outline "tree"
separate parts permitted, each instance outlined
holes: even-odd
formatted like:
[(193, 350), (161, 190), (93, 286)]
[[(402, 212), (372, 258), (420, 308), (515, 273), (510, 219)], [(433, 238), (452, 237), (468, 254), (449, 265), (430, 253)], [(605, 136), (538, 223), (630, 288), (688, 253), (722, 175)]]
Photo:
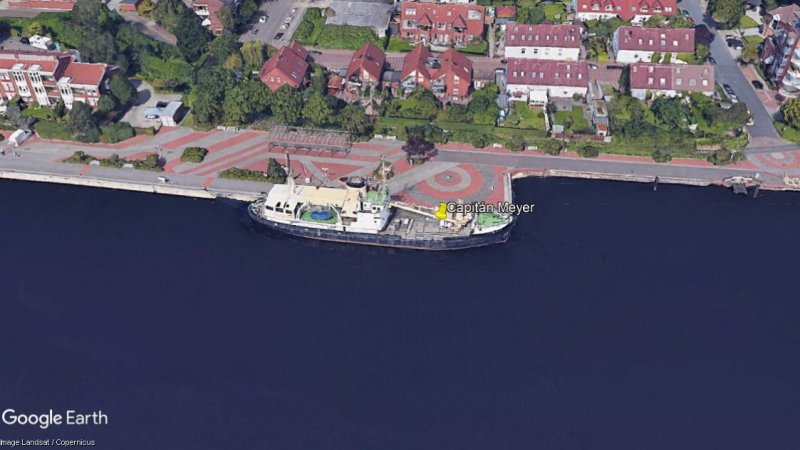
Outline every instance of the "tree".
[(29, 35), (40, 35), (44, 34), (44, 28), (41, 23), (40, 23), (36, 21), (32, 21), (28, 27), (27, 31)]
[(619, 84), (619, 88), (621, 93), (626, 94), (630, 94), (630, 65), (625, 65), (622, 70), (620, 76), (618, 84)]
[(108, 95), (102, 95), (98, 101), (98, 108), (96, 113), (98, 117), (104, 117), (111, 112), (115, 110), (119, 107), (119, 102), (116, 97), (112, 93), (111, 95), (107, 94)]
[(710, 53), (709, 47), (707, 45), (698, 43), (695, 48), (695, 52), (694, 54), (695, 60), (698, 64), (701, 63), (707, 59)]
[(670, 128), (682, 129), (689, 123), (689, 109), (683, 100), (678, 97), (658, 97), (652, 104), (651, 108), (657, 119)]
[(72, 18), (76, 23), (85, 29), (92, 30), (111, 29), (118, 20), (118, 16), (111, 13), (101, 0), (77, 0), (72, 9)]
[(77, 140), (84, 142), (96, 142), (100, 140), (100, 131), (94, 118), (92, 108), (83, 102), (75, 101), (69, 114), (67, 122), (69, 128), (73, 135), (77, 135)]
[(729, 28), (737, 25), (744, 14), (745, 11), (744, 4), (741, 0), (711, 0), (708, 4), (708, 11), (711, 13), (713, 20)]
[(195, 118), (199, 123), (206, 124), (217, 124), (223, 115), (223, 104), (227, 90), (232, 89), (234, 85), (234, 80), (231, 73), (219, 67), (201, 69), (198, 73), (195, 85), (190, 93), (192, 112)]
[(156, 7), (156, 4), (151, 0), (141, 0), (136, 6), (136, 10), (139, 15), (145, 17), (152, 18)]
[(495, 125), (499, 111), (496, 100), (498, 89), (495, 84), (491, 83), (473, 93), (472, 98), (468, 106), (468, 110), (471, 115), (474, 122), (478, 124)]
[(334, 112), (332, 107), (328, 98), (319, 93), (314, 93), (306, 103), (303, 109), (303, 117), (313, 124), (313, 125), (318, 127), (328, 123), (332, 117)]
[(260, 68), (264, 63), (266, 59), (266, 49), (261, 40), (254, 40), (242, 45), (241, 52), (244, 64), (249, 67), (256, 68)]
[(580, 147), (577, 150), (578, 155), (584, 158), (595, 158), (599, 156), (599, 150), (595, 147), (587, 144)]
[(154, 12), (154, 17), (157, 23), (173, 33), (176, 31), (180, 19), (188, 13), (194, 15), (182, 0), (159, 0), (156, 5)]
[(672, 156), (669, 152), (659, 148), (656, 148), (652, 154), (652, 158), (655, 162), (660, 163), (664, 163), (668, 162), (672, 160)]
[(269, 158), (267, 169), (267, 181), (274, 184), (282, 184), (286, 182), (287, 178), (287, 174), (285, 169), (273, 158)]
[(248, 105), (248, 100), (244, 91), (240, 86), (236, 86), (225, 94), (224, 102), (222, 107), (223, 111), (223, 122), (228, 125), (239, 125), (245, 123), (250, 112)]
[(224, 61), (232, 55), (239, 55), (239, 49), (241, 45), (238, 41), (238, 37), (235, 35), (228, 34), (226, 35), (221, 35), (214, 38), (208, 45), (208, 53), (219, 61)]
[(134, 130), (130, 124), (126, 122), (120, 122), (116, 123), (113, 123), (103, 127), (102, 132), (101, 141), (108, 143), (113, 143), (120, 142), (124, 140), (132, 138), (135, 134)]
[(226, 4), (216, 12), (217, 16), (222, 24), (224, 29), (230, 31), (234, 31), (236, 23), (235, 22), (234, 11), (231, 5)]
[(795, 128), (800, 128), (800, 98), (795, 98), (787, 101), (782, 105), (780, 109), (785, 121), (791, 126)]
[(254, 0), (242, 0), (238, 2), (235, 17), (237, 27), (248, 23), (253, 16), (258, 10), (258, 3)]
[(563, 143), (556, 139), (550, 139), (545, 142), (543, 147), (543, 151), (547, 154), (553, 156), (559, 156), (563, 147)]
[(196, 15), (188, 11), (182, 15), (177, 24), (175, 31), (175, 35), (177, 39), (177, 46), (186, 59), (191, 62), (195, 61), (205, 52), (207, 45), (211, 40), (211, 34), (201, 23), (201, 19)]
[(110, 79), (109, 86), (111, 92), (122, 105), (126, 104), (136, 97), (136, 91), (135, 89), (127, 78), (121, 75), (117, 74)]
[(745, 62), (749, 63), (753, 63), (759, 60), (759, 44), (755, 43), (748, 43), (743, 47), (741, 54), (741, 59)]
[(401, 149), (406, 152), (408, 159), (414, 161), (423, 161), (429, 157), (433, 152), (435, 147), (433, 143), (427, 140), (419, 134), (413, 134), (408, 137), (407, 143)]
[(516, 152), (520, 152), (525, 150), (526, 146), (526, 142), (523, 136), (517, 135), (513, 135), (509, 140), (507, 144), (507, 148), (512, 151)]
[(273, 98), (272, 107), (272, 111), (279, 122), (289, 125), (295, 125), (299, 123), (302, 117), (303, 109), (303, 101), (301, 93), (287, 85), (284, 85), (278, 90)]
[(361, 137), (368, 135), (371, 128), (371, 123), (364, 110), (354, 103), (347, 104), (339, 113), (338, 117), (340, 125), (343, 129), (348, 131), (353, 135)]
[(240, 73), (243, 67), (243, 63), (241, 57), (237, 54), (232, 54), (226, 59), (222, 65), (224, 68), (229, 70), (235, 73)]

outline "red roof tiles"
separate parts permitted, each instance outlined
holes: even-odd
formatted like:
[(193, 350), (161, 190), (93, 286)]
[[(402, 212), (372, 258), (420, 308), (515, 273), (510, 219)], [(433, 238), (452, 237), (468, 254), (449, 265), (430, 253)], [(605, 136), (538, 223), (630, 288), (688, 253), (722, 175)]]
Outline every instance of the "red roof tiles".
[(712, 65), (659, 64), (647, 63), (635, 63), (630, 66), (630, 89), (661, 90), (670, 90), (692, 92), (714, 92), (714, 69)]
[(679, 53), (693, 53), (695, 48), (695, 29), (667, 29), (634, 27), (624, 26), (617, 29), (616, 33), (620, 50), (655, 51), (666, 53), (678, 52)]
[(577, 13), (601, 13), (614, 14), (625, 20), (629, 20), (638, 15), (660, 15), (671, 16), (676, 14), (677, 6), (676, 0), (577, 0)]
[(285, 84), (287, 84), (294, 88), (297, 88), (304, 84), (309, 65), (306, 61), (309, 52), (298, 43), (293, 41), (288, 45), (283, 47), (270, 57), (262, 67), (259, 77), (264, 84), (268, 86), (271, 90), (275, 91)]
[[(408, 21), (417, 22), (422, 25), (434, 27), (437, 31), (445, 33), (449, 31), (451, 26), (457, 26), (466, 27), (466, 34), (478, 36), (482, 35), (484, 24), (484, 7), (477, 5), (447, 3), (443, 4), (411, 2), (400, 2), (402, 24)], [(439, 24), (443, 24), (443, 28), (438, 28)]]
[(581, 45), (581, 27), (577, 25), (541, 24), (536, 25), (514, 24), (508, 24), (506, 31), (506, 46), (552, 47), (569, 48), (579, 48)]
[(550, 86), (563, 86), (580, 87), (589, 86), (588, 65), (586, 61), (575, 61), (567, 62), (548, 60), (510, 58), (508, 62), (507, 84), (516, 84)]
[(386, 59), (385, 53), (370, 41), (355, 52), (348, 67), (345, 78), (349, 79), (355, 74), (359, 79), (363, 79), (364, 71), (368, 74), (371, 81), (376, 82), (380, 81)]
[(63, 74), (64, 77), (70, 77), (71, 79), (70, 84), (81, 85), (96, 86), (100, 85), (107, 72), (107, 65), (100, 63), (81, 63), (73, 62), (68, 64)]

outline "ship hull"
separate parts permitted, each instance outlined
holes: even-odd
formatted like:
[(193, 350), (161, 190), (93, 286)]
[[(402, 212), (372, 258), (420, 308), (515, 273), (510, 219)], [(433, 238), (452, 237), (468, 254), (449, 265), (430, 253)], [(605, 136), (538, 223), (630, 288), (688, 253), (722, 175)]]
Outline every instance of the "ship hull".
[(405, 239), (395, 235), (385, 234), (373, 234), (311, 228), (281, 223), (265, 219), (248, 208), (249, 215), (256, 223), (269, 229), (293, 236), (311, 239), (343, 243), (410, 249), (421, 250), (457, 250), (473, 248), (505, 243), (509, 239), (512, 226), (514, 222), (503, 228), (491, 233), (440, 239)]

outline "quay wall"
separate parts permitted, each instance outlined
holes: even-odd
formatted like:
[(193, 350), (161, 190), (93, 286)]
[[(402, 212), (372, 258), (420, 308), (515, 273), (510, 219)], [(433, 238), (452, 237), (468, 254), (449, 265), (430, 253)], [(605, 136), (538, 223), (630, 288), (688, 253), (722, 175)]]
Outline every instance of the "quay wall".
[(90, 187), (122, 190), (189, 197), (205, 199), (214, 199), (220, 197), (244, 201), (254, 201), (259, 198), (259, 194), (253, 193), (217, 191), (218, 190), (177, 186), (169, 184), (157, 184), (139, 183), (130, 181), (101, 179), (100, 178), (26, 172), (6, 170), (0, 170), (0, 178), (5, 179), (42, 182)]

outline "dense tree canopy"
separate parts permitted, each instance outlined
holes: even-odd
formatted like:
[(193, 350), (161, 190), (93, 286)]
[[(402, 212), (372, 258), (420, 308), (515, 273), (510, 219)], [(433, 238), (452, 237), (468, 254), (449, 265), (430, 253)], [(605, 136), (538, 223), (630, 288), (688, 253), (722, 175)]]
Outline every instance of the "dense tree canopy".
[(201, 23), (201, 19), (196, 15), (192, 13), (185, 13), (180, 17), (175, 30), (175, 35), (177, 39), (177, 46), (187, 61), (192, 62), (197, 60), (205, 51), (209, 42), (211, 41), (211, 34)]

